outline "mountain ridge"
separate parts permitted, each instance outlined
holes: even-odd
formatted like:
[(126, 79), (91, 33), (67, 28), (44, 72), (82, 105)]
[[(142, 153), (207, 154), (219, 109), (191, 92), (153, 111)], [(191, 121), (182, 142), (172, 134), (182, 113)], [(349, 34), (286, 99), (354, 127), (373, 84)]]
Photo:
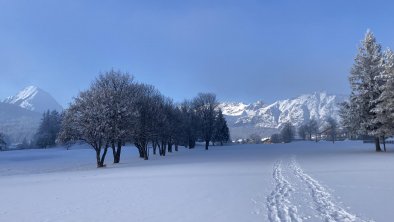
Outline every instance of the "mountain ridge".
[(218, 106), (222, 109), (224, 115), (227, 119), (231, 134), (233, 139), (246, 138), (252, 133), (256, 133), (262, 136), (269, 136), (279, 131), (282, 125), (287, 122), (291, 122), (296, 127), (298, 127), (311, 119), (316, 119), (321, 127), (324, 125), (325, 121), (328, 117), (333, 117), (336, 121), (340, 121), (338, 113), (339, 108), (338, 104), (346, 100), (346, 96), (330, 94), (323, 91), (298, 96), (290, 99), (279, 100), (270, 104), (266, 104), (260, 101), (248, 104), (240, 102), (232, 102), (222, 103)]

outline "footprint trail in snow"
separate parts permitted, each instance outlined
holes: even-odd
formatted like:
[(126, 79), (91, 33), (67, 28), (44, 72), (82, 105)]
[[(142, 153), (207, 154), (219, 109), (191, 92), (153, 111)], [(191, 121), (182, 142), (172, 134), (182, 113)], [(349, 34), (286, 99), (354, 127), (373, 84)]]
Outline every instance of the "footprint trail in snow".
[(275, 188), (267, 198), (268, 217), (271, 222), (301, 222), (302, 220), (298, 215), (296, 206), (291, 203), (289, 199), (291, 193), (293, 189), (290, 183), (283, 177), (282, 173), (281, 160), (274, 164), (273, 173), (273, 177), (275, 184)]
[(304, 182), (305, 182), (309, 189), (314, 202), (316, 206), (316, 209), (327, 222), (361, 222), (365, 221), (353, 214), (348, 212), (344, 209), (333, 202), (330, 193), (316, 180), (303, 171), (294, 158), (293, 158), (291, 162), (291, 167), (295, 175)]

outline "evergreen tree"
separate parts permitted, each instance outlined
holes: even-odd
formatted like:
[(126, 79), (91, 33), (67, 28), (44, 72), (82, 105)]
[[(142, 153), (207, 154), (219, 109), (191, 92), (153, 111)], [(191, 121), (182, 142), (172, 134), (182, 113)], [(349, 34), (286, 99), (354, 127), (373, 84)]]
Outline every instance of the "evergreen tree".
[(359, 115), (354, 115), (358, 110), (355, 103), (353, 102), (349, 102), (353, 99), (355, 98), (352, 94), (349, 99), (350, 99), (350, 101), (344, 101), (346, 102), (341, 103), (340, 106), (339, 115), (341, 119), (340, 123), (344, 129), (347, 134), (348, 138), (352, 138), (357, 135), (359, 131), (358, 127), (357, 129), (359, 120), (358, 121)]
[(215, 122), (215, 127), (213, 139), (214, 142), (220, 142), (221, 146), (222, 146), (224, 142), (228, 142), (229, 138), (229, 130), (227, 124), (227, 123), (224, 117), (221, 109), (219, 109), (217, 113), (217, 116)]
[(374, 122), (377, 126), (374, 130), (373, 135), (380, 136), (384, 143), (384, 151), (386, 151), (385, 141), (385, 137), (389, 136), (394, 134), (394, 97), (394, 53), (389, 49), (383, 53), (383, 57), (381, 61), (381, 65), (382, 71), (380, 75), (376, 79), (379, 83), (380, 87), (379, 89), (381, 93), (376, 101), (376, 107), (372, 111), (377, 115)]
[[(54, 146), (56, 145), (56, 139), (61, 127), (61, 116), (56, 110), (50, 111), (48, 109), (48, 111), (44, 113), (37, 133), (35, 137), (36, 145), (39, 147), (44, 148)], [(27, 140), (26, 143), (27, 145)]]
[(382, 72), (382, 65), (381, 67), (382, 57), (381, 46), (377, 42), (372, 32), (368, 30), (359, 48), (359, 51), (355, 59), (353, 67), (352, 67), (349, 79), (351, 88), (350, 107), (355, 108), (355, 112), (351, 113), (353, 115), (358, 115), (354, 118), (357, 120), (355, 127), (359, 129), (359, 133), (370, 135), (375, 137), (375, 144), (377, 152), (381, 151), (379, 139), (380, 133), (377, 129), (379, 129), (381, 124), (377, 118), (377, 114), (373, 111), (377, 106), (379, 97), (381, 93), (380, 88), (381, 81), (378, 80)]

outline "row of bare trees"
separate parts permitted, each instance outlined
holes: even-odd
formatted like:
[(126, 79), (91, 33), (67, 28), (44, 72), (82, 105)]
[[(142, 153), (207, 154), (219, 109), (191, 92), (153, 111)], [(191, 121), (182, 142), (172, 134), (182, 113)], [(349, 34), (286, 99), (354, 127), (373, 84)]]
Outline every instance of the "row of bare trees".
[(133, 143), (139, 151), (139, 156), (145, 160), (149, 160), (150, 148), (155, 155), (159, 150), (159, 155), (165, 156), (167, 152), (178, 151), (178, 146), (194, 148), (197, 140), (205, 141), (205, 148), (208, 149), (209, 144), (213, 142), (227, 142), (229, 138), (229, 131), (225, 120), (218, 105), (215, 95), (210, 93), (201, 93), (191, 101), (186, 101), (180, 104), (175, 104), (171, 99), (164, 96), (153, 86), (136, 82), (129, 74), (112, 70), (104, 74), (101, 74), (92, 84), (89, 89), (80, 93), (65, 112), (59, 136), (60, 141), (67, 143), (81, 140), (91, 145), (96, 152), (97, 167), (103, 167), (108, 150), (112, 150), (114, 163), (119, 163), (123, 146), (127, 143)]

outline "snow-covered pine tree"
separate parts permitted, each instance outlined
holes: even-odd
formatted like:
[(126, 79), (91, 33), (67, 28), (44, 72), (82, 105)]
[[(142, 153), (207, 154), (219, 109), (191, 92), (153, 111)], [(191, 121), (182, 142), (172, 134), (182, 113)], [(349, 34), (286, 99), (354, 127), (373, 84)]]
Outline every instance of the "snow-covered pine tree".
[(394, 134), (394, 125), (393, 127), (394, 119), (394, 53), (388, 48), (383, 54), (383, 59), (381, 60), (381, 64), (382, 70), (381, 75), (376, 78), (381, 83), (380, 88), (381, 93), (376, 102), (376, 106), (373, 110), (376, 115), (375, 122), (379, 124), (379, 127), (374, 130), (374, 134), (380, 136), (385, 140), (385, 137)]
[(350, 107), (354, 107), (358, 110), (351, 115), (359, 115), (355, 118), (359, 121), (354, 123), (360, 132), (375, 137), (375, 144), (377, 152), (381, 151), (379, 139), (379, 135), (377, 135), (375, 130), (379, 128), (379, 124), (376, 113), (372, 111), (377, 106), (377, 100), (381, 94), (380, 91), (379, 81), (376, 80), (382, 74), (382, 68), (381, 63), (382, 57), (381, 46), (377, 42), (375, 37), (372, 32), (368, 30), (359, 48), (359, 51), (355, 58), (353, 66), (350, 73), (349, 79), (351, 87), (352, 95), (350, 99)]
[[(49, 110), (46, 112), (44, 112), (38, 131), (35, 136), (35, 144), (39, 147), (44, 148), (54, 146), (56, 145), (56, 139), (61, 127), (61, 114), (59, 114), (56, 110), (50, 111)], [(25, 149), (26, 148), (27, 142), (26, 140), (26, 144), (23, 144)]]

